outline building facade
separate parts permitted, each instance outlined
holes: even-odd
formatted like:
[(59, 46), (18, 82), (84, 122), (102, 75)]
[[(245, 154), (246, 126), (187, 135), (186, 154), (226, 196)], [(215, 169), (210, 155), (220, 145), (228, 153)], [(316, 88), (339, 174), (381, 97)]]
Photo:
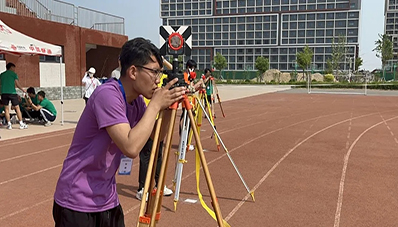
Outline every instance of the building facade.
[[(92, 67), (96, 68), (96, 77), (107, 77), (118, 65), (118, 58), (122, 45), (128, 40), (124, 33), (124, 19), (104, 13), (75, 6), (66, 2), (48, 0), (44, 5), (35, 0), (0, 0), (0, 19), (10, 27), (24, 34), (42, 41), (60, 46), (63, 50), (63, 61), (61, 65), (65, 99), (81, 98), (84, 91), (81, 81), (85, 71)], [(60, 99), (60, 58), (49, 56), (18, 56), (5, 54), (0, 56), (0, 72), (4, 71), (6, 63), (11, 62), (16, 65), (16, 72), (23, 87), (34, 87), (45, 91), (50, 99)]]
[(394, 63), (396, 63), (398, 59), (398, 1), (396, 0), (385, 0), (385, 34), (387, 34), (391, 36), (393, 44), (393, 51), (394, 55), (393, 59)]
[(349, 70), (349, 59), (358, 56), (359, 49), (359, 35), (361, 0), (229, 0), (160, 0), (161, 4), (160, 14), (164, 25), (178, 26), (187, 25), (192, 26), (193, 42), (192, 58), (198, 62), (200, 70), (210, 66), (214, 56), (218, 51), (227, 59), (228, 65), (226, 69), (232, 71), (253, 70), (256, 58), (262, 56), (269, 59), (271, 69), (278, 69), (282, 71), (291, 71), (295, 70), (296, 53), (307, 45), (314, 51), (313, 66), (315, 70), (322, 71), (326, 69), (326, 60), (331, 57), (333, 40), (341, 36), (346, 37), (346, 60), (342, 63), (341, 70)]

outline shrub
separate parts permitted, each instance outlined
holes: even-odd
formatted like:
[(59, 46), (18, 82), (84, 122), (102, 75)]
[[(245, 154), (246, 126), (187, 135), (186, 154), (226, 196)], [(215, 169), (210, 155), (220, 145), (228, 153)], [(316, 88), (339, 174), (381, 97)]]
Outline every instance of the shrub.
[(334, 76), (332, 74), (328, 74), (324, 76), (324, 81), (327, 82), (334, 82)]

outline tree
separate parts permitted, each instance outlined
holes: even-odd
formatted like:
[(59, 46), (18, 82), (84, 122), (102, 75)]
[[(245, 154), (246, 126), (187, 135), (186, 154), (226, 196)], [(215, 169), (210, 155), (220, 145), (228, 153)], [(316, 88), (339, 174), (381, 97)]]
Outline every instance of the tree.
[(379, 39), (376, 41), (375, 42), (376, 47), (372, 50), (376, 52), (376, 56), (381, 59), (382, 65), (383, 70), (385, 66), (389, 60), (393, 58), (393, 45), (392, 41), (391, 36), (390, 36), (386, 34), (379, 34)]
[(361, 57), (357, 57), (356, 59), (355, 57), (355, 71), (358, 71), (360, 67), (361, 67), (363, 63), (363, 59)]
[(332, 61), (331, 59), (327, 59), (326, 64), (326, 68), (325, 73), (328, 74), (333, 74), (333, 66)]
[(311, 64), (312, 62), (313, 55), (313, 51), (306, 45), (302, 51), (296, 53), (297, 62), (298, 66), (303, 69), (303, 75), (306, 74), (306, 71)]
[(339, 36), (336, 44), (335, 39), (333, 39), (332, 48), (331, 63), (332, 71), (336, 71), (336, 75), (340, 74), (339, 73), (341, 61), (342, 63), (346, 54), (346, 40), (345, 36)]
[(218, 71), (219, 69), (220, 77), (221, 79), (221, 71), (225, 68), (227, 67), (227, 61), (225, 57), (218, 52), (217, 52), (215, 57), (214, 60), (214, 66)]
[(269, 68), (269, 59), (261, 56), (258, 56), (255, 62), (255, 67), (258, 71), (259, 73), (258, 78), (262, 83), (263, 75)]

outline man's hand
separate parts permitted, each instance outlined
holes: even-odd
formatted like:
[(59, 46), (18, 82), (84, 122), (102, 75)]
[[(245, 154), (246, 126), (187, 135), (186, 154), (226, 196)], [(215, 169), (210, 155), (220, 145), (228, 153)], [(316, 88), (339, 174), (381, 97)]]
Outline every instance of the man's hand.
[(32, 99), (31, 101), (30, 97), (26, 97), (28, 98), (26, 99), (28, 104), (31, 105), (32, 105)]
[(195, 91), (197, 91), (205, 87), (205, 84), (204, 84), (202, 79), (200, 80), (195, 84), (194, 84), (193, 88), (194, 86)]
[(172, 89), (170, 89), (172, 85), (173, 85), (178, 82), (178, 78), (175, 78), (164, 86), (156, 89), (151, 100), (150, 104), (153, 104), (159, 107), (159, 110), (163, 110), (167, 108), (173, 104), (181, 99), (185, 93), (185, 88), (183, 87), (176, 87)]

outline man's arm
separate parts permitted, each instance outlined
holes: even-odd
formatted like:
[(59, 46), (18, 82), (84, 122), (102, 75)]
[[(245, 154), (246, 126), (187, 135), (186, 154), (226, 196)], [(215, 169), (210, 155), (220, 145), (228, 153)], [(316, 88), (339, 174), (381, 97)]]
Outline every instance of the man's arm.
[(122, 152), (122, 153), (131, 158), (137, 157), (139, 153), (144, 146), (151, 134), (155, 123), (156, 116), (158, 112), (159, 108), (152, 105), (147, 108), (142, 118), (135, 127), (131, 128), (129, 124), (125, 123), (118, 124), (106, 127), (108, 133), (114, 142)]
[(170, 90), (169, 88), (178, 81), (176, 77), (175, 79), (171, 81), (164, 87), (156, 89), (153, 95), (150, 103), (146, 109), (143, 116), (136, 126), (131, 129), (129, 123), (122, 123), (106, 127), (108, 133), (114, 142), (122, 152), (124, 154), (129, 157), (134, 158), (136, 157), (144, 146), (151, 134), (155, 124), (157, 114), (160, 110), (164, 109), (181, 99), (183, 94), (185, 94), (184, 88), (178, 87)]
[(87, 78), (86, 80), (87, 76), (87, 73), (85, 73), (82, 79), (83, 86), (84, 85), (85, 85), (87, 81), (86, 82)]
[(26, 93), (26, 92), (21, 85), (20, 86), (19, 80), (15, 80), (15, 84), (22, 92)]
[(31, 109), (36, 110), (34, 111), (39, 111), (42, 107), (43, 106), (33, 104), (32, 100), (29, 98), (28, 100), (27, 98), (27, 103), (30, 105)]
[(43, 107), (39, 105), (35, 105), (32, 103), (30, 104), (32, 109), (36, 111), (38, 111)]

